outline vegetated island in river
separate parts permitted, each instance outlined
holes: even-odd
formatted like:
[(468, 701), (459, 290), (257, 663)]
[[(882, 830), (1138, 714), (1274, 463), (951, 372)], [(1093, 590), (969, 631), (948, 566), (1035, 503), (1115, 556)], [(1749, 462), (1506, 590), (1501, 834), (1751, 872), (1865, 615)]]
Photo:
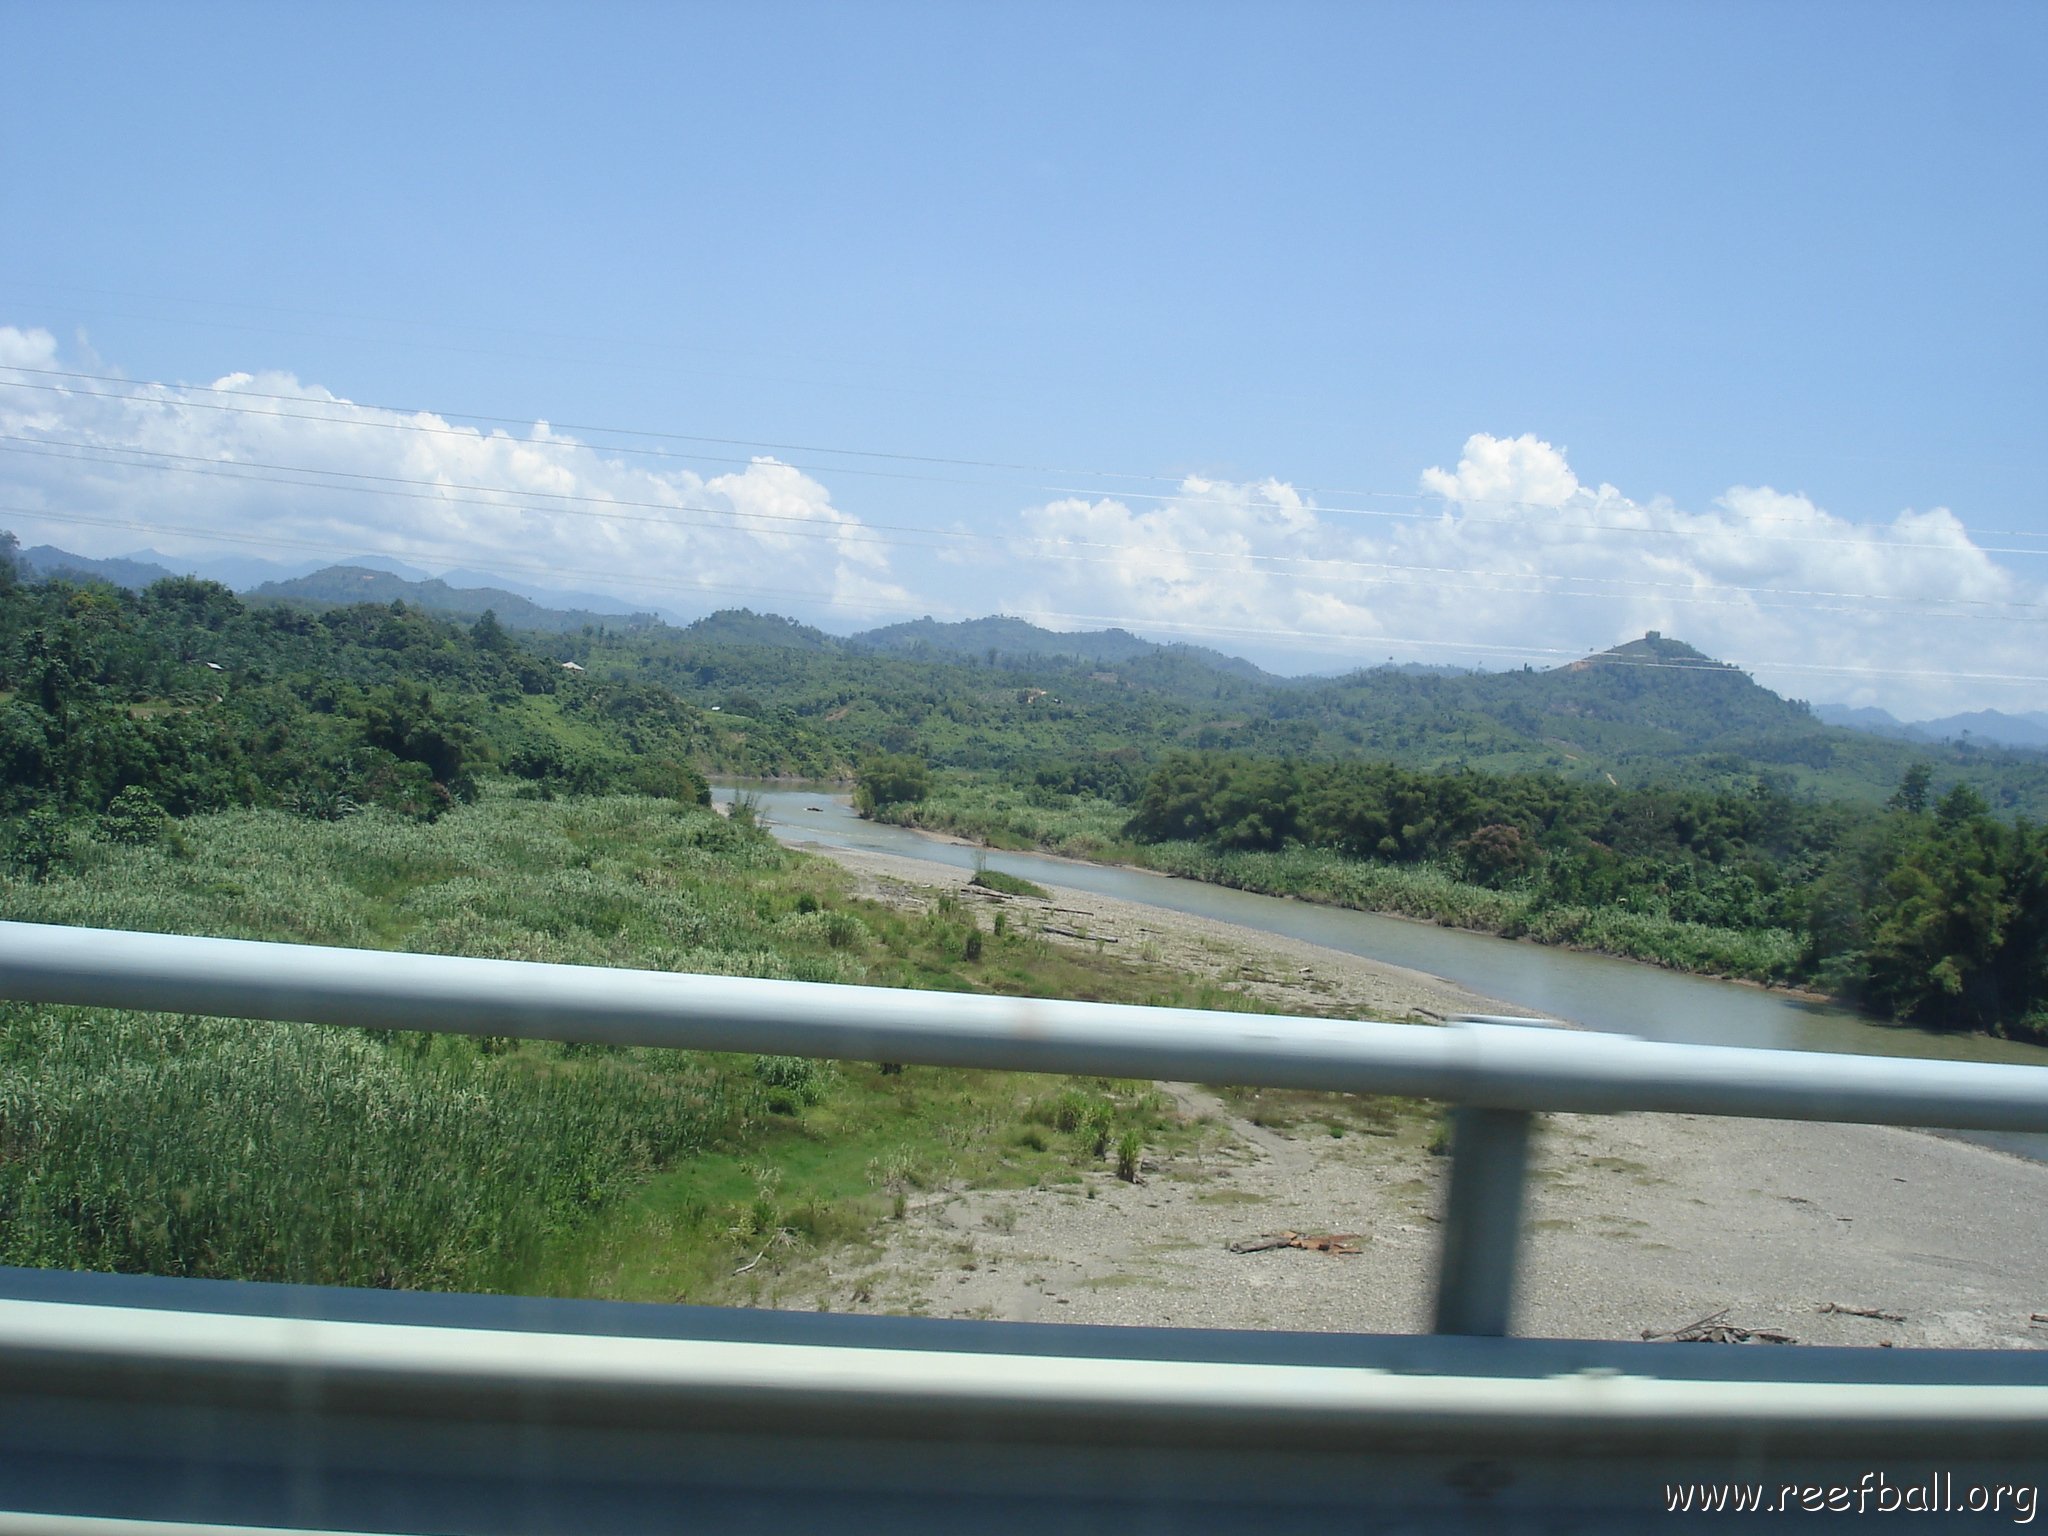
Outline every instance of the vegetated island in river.
[(2048, 834), (2025, 819), (1999, 819), (1963, 784), (1933, 800), (1928, 769), (1912, 768), (1886, 807), (1796, 801), (1761, 783), (1747, 794), (1593, 785), (1567, 780), (1410, 770), (1383, 763), (1306, 763), (1218, 754), (1171, 754), (1146, 774), (1043, 772), (1029, 784), (964, 773), (918, 774), (888, 757), (865, 765), (856, 804), (877, 820), (1099, 862), (1124, 864), (1226, 886), (1593, 951), (1711, 976), (1797, 989), (1924, 1025), (2048, 1041)]

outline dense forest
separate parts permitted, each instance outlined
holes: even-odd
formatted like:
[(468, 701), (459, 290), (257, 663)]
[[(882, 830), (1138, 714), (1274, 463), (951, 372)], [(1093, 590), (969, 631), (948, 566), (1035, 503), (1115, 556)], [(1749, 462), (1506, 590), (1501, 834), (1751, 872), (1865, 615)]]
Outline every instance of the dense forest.
[(650, 682), (594, 679), (538, 650), (487, 612), (465, 627), (395, 602), (307, 611), (287, 606), (250, 606), (220, 584), (173, 576), (134, 593), (101, 583), (21, 582), (7, 548), (0, 546), (0, 812), (10, 820), (16, 860), (47, 860), (54, 827), (91, 817), (113, 837), (138, 837), (162, 819), (236, 806), (271, 806), (329, 819), (371, 806), (426, 820), (475, 795), (480, 776), (508, 776), (536, 795), (626, 790), (695, 801), (706, 797), (703, 769), (743, 772), (831, 771), (830, 749), (772, 722), (727, 723)]
[(1472, 884), (1519, 893), (1533, 910), (1622, 906), (1682, 923), (1741, 930), (1789, 930), (1799, 946), (1773, 979), (1815, 983), (1891, 1015), (1933, 1025), (2048, 1035), (2048, 831), (2028, 821), (1996, 818), (1976, 790), (1958, 783), (1934, 801), (1932, 770), (1911, 766), (1886, 807), (1799, 801), (1761, 778), (1744, 794), (1592, 785), (1531, 775), (1433, 774), (1368, 762), (1318, 762), (1186, 754), (1159, 764), (1136, 794), (1126, 832), (1142, 841), (1192, 841), (1225, 850), (1279, 850), (1294, 844), (1331, 850), (1347, 859), (1437, 866)]
[[(1913, 762), (1930, 762), (1946, 782), (1968, 783), (1997, 812), (2048, 817), (2048, 755), (1957, 743), (1912, 743), (1822, 724), (1802, 702), (1784, 699), (1676, 640), (1648, 637), (1555, 670), (1466, 673), (1377, 666), (1335, 678), (1279, 679), (1197, 648), (1156, 646), (1115, 632), (1079, 637), (1036, 631), (1019, 621), (906, 625), (843, 640), (775, 616), (733, 611), (681, 628), (659, 625), (560, 636), (563, 651), (602, 677), (659, 682), (703, 707), (808, 730), (849, 763), (874, 752), (912, 753), (935, 765), (1023, 780), (1042, 768), (1128, 752), (1148, 763), (1185, 750), (1277, 757), (1374, 758), (1412, 768), (1536, 775), (1619, 786), (1743, 790), (1762, 777), (1787, 796), (1883, 804)], [(969, 649), (968, 637), (1006, 640)]]
[[(687, 625), (538, 607), (517, 595), (342, 567), (243, 594), (250, 611), (281, 609), (324, 624), (336, 613), (391, 606), (466, 633), (487, 610), (529, 656), (580, 666), (585, 683), (658, 686), (690, 706), (711, 730), (699, 764), (767, 774), (839, 776), (873, 753), (914, 754), (930, 764), (1026, 781), (1040, 769), (1123, 754), (1148, 765), (1175, 751), (1382, 760), (1413, 768), (1537, 774), (1591, 783), (1743, 791), (1760, 777), (1792, 797), (1883, 804), (1912, 763), (1930, 763), (1944, 783), (1967, 783), (1998, 813), (2048, 817), (2048, 754), (1962, 742), (1911, 742), (1823, 724), (1803, 702), (1784, 699), (1673, 638), (1652, 635), (1550, 671), (1468, 672), (1450, 668), (1367, 666), (1338, 677), (1281, 678), (1202, 646), (1156, 644), (1125, 632), (1055, 633), (1014, 618), (902, 623), (842, 638), (774, 614), (729, 609)], [(152, 566), (126, 574), (145, 592)], [(77, 575), (75, 589), (115, 592)]]

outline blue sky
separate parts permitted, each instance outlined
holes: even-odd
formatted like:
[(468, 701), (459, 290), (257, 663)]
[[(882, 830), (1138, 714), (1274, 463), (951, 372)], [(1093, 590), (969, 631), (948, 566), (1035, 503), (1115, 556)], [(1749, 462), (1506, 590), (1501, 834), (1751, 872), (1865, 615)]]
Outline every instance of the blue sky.
[[(497, 549), (688, 612), (741, 600), (850, 628), (906, 612), (1026, 611), (1063, 626), (1108, 619), (1305, 667), (1384, 658), (1538, 662), (1655, 625), (1745, 662), (1787, 693), (1943, 710), (1960, 701), (2039, 709), (2048, 518), (2033, 462), (2048, 386), (2048, 10), (2038, 5), (283, 7), (14, 6), (0, 23), (0, 362), (194, 387), (139, 408), (84, 395), (0, 388), (0, 433), (88, 447), (0, 455), (0, 526), (91, 553), (247, 539), (287, 560), (325, 543), (475, 567)], [(242, 390), (505, 416), (509, 443), (406, 432), (359, 412), (343, 427), (197, 408), (243, 374)], [(474, 490), (452, 508), (174, 473), (121, 447)], [(703, 459), (651, 461), (605, 427), (1034, 466), (1029, 472), (806, 452), (665, 441)], [(695, 524), (546, 519), (531, 494), (552, 486), (561, 509), (674, 502)], [(577, 424), (576, 447), (534, 446), (535, 420)]]

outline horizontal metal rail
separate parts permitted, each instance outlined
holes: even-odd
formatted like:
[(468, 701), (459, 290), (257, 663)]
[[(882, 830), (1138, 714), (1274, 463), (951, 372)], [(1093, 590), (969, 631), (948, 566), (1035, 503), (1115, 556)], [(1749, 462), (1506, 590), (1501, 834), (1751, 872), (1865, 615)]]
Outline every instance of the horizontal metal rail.
[(0, 997), (24, 1001), (397, 1029), (1402, 1095), (1498, 1109), (1595, 1113), (1641, 1111), (2017, 1131), (2048, 1131), (2048, 1068), (1651, 1042), (1623, 1036), (1472, 1022), (1445, 1028), (474, 959), (0, 922)]
[(1310, 1521), (1347, 1530), (1640, 1530), (1674, 1481), (1856, 1484), (1880, 1467), (1893, 1485), (1944, 1478), (1963, 1488), (2033, 1479), (2048, 1451), (2048, 1357), (2028, 1352), (1684, 1349), (1630, 1342), (1373, 1337), (967, 1322), (400, 1293), (0, 1270), (0, 1507), (255, 1525), (379, 1530), (635, 1532), (701, 1528), (908, 1531), (1243, 1530), (1248, 1519)]
[(107, 1368), (137, 1378), (177, 1374), (288, 1379), (295, 1370), (326, 1378), (331, 1393), (470, 1391), (484, 1398), (516, 1388), (586, 1410), (682, 1390), (710, 1413), (784, 1419), (797, 1413), (987, 1417), (1076, 1437), (1101, 1435), (1118, 1420), (1214, 1429), (1235, 1439), (1342, 1440), (1367, 1432), (1394, 1433), (1426, 1423), (1441, 1431), (1529, 1437), (1567, 1424), (1609, 1440), (1661, 1442), (1681, 1425), (1693, 1433), (1747, 1434), (1944, 1424), (1959, 1434), (2040, 1433), (2048, 1421), (2048, 1383), (1715, 1380), (1593, 1369), (1520, 1377), (1395, 1373), (1369, 1367), (893, 1349), (735, 1340), (604, 1337), (0, 1300), (0, 1355), (19, 1362), (39, 1355), (79, 1372)]

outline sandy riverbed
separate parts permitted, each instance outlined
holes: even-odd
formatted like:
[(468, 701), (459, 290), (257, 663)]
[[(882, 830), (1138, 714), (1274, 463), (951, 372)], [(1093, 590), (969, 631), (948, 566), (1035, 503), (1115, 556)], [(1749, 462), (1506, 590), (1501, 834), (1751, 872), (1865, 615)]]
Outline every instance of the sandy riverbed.
[[(1982, 1347), (2048, 1347), (2048, 1262), (2048, 1167), (1976, 1146), (1894, 1128), (1637, 1115), (1548, 1117), (1541, 1135), (1532, 1186), (1517, 1331), (1536, 1334), (1631, 1338), (1726, 1311), (1729, 1323), (1784, 1332), (1804, 1343)], [(914, 1204), (877, 1253), (841, 1256), (780, 1299), (781, 1304), (1017, 1320), (1388, 1331), (1426, 1328), (1444, 1159), (1427, 1154), (1419, 1134), (1334, 1136), (1317, 1120), (1274, 1129), (1198, 1085), (1167, 1085), (1185, 1116), (1209, 1122), (1196, 1150), (1156, 1159), (1133, 1186), (1100, 1169), (1071, 1184), (1021, 1191), (935, 1191)], [(1052, 942), (1116, 941), (1118, 953), (1239, 988), (1271, 1004), (1386, 1018), (1520, 1010), (1435, 977), (1216, 921), (1061, 889), (1050, 903), (1007, 903), (1020, 922), (1073, 930)], [(968, 875), (886, 855), (814, 847), (849, 868), (867, 894), (911, 905), (963, 888)], [(1358, 1234), (1358, 1254), (1337, 1256), (1294, 1248), (1235, 1255), (1231, 1242), (1279, 1229)], [(1829, 1305), (1891, 1313), (1900, 1321), (1821, 1310)]]

